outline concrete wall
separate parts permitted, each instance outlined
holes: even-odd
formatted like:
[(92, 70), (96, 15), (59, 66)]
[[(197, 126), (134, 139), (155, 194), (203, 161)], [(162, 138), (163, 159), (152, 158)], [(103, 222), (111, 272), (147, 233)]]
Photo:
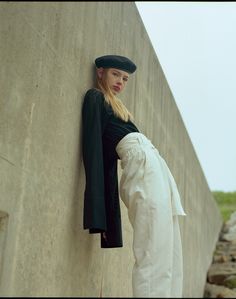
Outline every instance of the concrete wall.
[(181, 233), (183, 238), (184, 260), (184, 297), (202, 297), (207, 271), (222, 222), (218, 209), (213, 199), (190, 139), (187, 133), (172, 94), (137, 10), (134, 2), (0, 2), (0, 224), (0, 296), (109, 296), (126, 297), (131, 296), (131, 274), (133, 262), (132, 247), (132, 230), (128, 220), (125, 206), (121, 202), (124, 240), (124, 247), (116, 249), (100, 249), (99, 235), (90, 235), (82, 228), (83, 196), (85, 179), (81, 153), (81, 106), (84, 93), (93, 83), (93, 62), (95, 57), (105, 54), (115, 54), (126, 55), (135, 61), (138, 67), (137, 72), (132, 75), (126, 90), (121, 97), (135, 117), (135, 121), (140, 130), (151, 139), (167, 162), (177, 182), (187, 216), (181, 219)]

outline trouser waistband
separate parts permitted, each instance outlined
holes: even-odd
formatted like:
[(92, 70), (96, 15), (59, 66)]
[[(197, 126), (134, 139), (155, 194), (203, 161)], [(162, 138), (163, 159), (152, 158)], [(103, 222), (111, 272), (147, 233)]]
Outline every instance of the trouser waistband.
[(128, 134), (120, 140), (116, 147), (116, 151), (121, 160), (122, 159), (126, 156), (129, 151), (134, 149), (136, 147), (142, 145), (146, 145), (155, 148), (151, 141), (144, 135), (142, 133), (138, 132), (133, 132)]

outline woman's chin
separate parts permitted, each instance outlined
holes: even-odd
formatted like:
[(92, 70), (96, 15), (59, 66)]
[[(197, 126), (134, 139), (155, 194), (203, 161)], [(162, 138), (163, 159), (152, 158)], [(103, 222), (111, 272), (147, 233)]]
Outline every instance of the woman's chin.
[(117, 95), (121, 92), (113, 89), (112, 88), (112, 93), (115, 95)]

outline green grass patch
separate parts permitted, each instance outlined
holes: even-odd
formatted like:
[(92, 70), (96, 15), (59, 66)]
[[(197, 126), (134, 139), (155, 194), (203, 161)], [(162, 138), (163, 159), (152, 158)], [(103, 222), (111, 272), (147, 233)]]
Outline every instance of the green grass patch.
[(229, 220), (231, 214), (236, 211), (236, 192), (230, 192), (216, 191), (212, 191), (214, 197), (218, 205), (224, 222), (225, 222), (228, 220)]

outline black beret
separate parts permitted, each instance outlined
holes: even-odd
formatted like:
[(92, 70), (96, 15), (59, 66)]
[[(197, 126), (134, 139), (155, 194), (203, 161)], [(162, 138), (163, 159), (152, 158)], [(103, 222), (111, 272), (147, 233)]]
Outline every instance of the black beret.
[(104, 55), (106, 56), (102, 56), (95, 59), (95, 64), (97, 68), (103, 67), (104, 68), (114, 68), (119, 69), (125, 71), (129, 73), (133, 73), (136, 69), (137, 68), (135, 64), (128, 58), (123, 56), (115, 55)]

